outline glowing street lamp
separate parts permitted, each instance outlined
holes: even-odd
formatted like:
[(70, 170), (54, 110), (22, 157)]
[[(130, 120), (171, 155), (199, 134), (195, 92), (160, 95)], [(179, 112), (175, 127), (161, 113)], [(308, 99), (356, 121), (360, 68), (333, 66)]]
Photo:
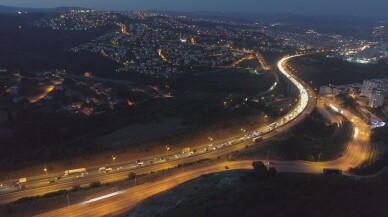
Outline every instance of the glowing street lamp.
[(47, 175), (48, 175), (48, 171), (47, 168), (45, 168), (43, 169), (46, 174)]
[(116, 158), (116, 157), (112, 155), (112, 161), (114, 165)]

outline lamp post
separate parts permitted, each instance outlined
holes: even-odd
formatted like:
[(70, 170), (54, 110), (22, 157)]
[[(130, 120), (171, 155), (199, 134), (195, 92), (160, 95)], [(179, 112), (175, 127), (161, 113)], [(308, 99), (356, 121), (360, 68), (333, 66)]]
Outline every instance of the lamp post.
[(45, 168), (43, 169), (46, 174), (47, 175), (48, 175), (48, 171), (47, 168)]
[(112, 155), (112, 162), (114, 165), (116, 158), (116, 157)]

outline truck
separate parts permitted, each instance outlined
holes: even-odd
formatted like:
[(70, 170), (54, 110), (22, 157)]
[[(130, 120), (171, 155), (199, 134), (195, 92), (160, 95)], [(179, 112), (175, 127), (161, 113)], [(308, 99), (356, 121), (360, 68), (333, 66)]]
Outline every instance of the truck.
[(19, 181), (18, 179), (17, 184), (23, 184), (27, 182), (27, 178), (23, 177), (24, 178), (19, 178)]
[(254, 143), (258, 143), (262, 141), (263, 139), (263, 137), (261, 136), (259, 136), (252, 139), (252, 140)]
[(183, 147), (182, 153), (189, 153), (191, 151), (190, 147), (185, 147), (184, 149)]
[(342, 170), (335, 168), (324, 168), (323, 170), (323, 174), (331, 175), (332, 174), (336, 175), (340, 175), (342, 174)]
[(73, 174), (82, 173), (87, 173), (87, 172), (86, 168), (80, 168), (78, 169), (66, 170), (65, 172), (65, 176)]

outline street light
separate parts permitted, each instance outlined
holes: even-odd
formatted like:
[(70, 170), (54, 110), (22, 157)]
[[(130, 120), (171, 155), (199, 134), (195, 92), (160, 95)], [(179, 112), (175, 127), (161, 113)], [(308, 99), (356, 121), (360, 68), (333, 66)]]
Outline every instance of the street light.
[(166, 146), (166, 151), (168, 152), (170, 149), (170, 147)]
[(114, 165), (116, 158), (116, 157), (112, 155), (112, 161)]
[(45, 168), (43, 169), (46, 174), (47, 175), (48, 175), (48, 171), (47, 168)]

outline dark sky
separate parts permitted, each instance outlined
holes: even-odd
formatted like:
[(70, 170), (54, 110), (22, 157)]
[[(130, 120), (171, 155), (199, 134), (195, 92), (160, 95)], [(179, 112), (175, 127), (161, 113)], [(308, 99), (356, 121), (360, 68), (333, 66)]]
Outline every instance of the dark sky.
[(337, 14), (361, 16), (377, 16), (388, 17), (388, 0), (0, 0), (0, 4), (12, 6), (33, 7), (47, 7), (70, 6), (80, 6), (97, 9), (130, 10), (148, 10), (153, 9), (164, 10), (187, 11), (221, 11), (244, 12), (273, 13), (279, 13), (314, 14)]

